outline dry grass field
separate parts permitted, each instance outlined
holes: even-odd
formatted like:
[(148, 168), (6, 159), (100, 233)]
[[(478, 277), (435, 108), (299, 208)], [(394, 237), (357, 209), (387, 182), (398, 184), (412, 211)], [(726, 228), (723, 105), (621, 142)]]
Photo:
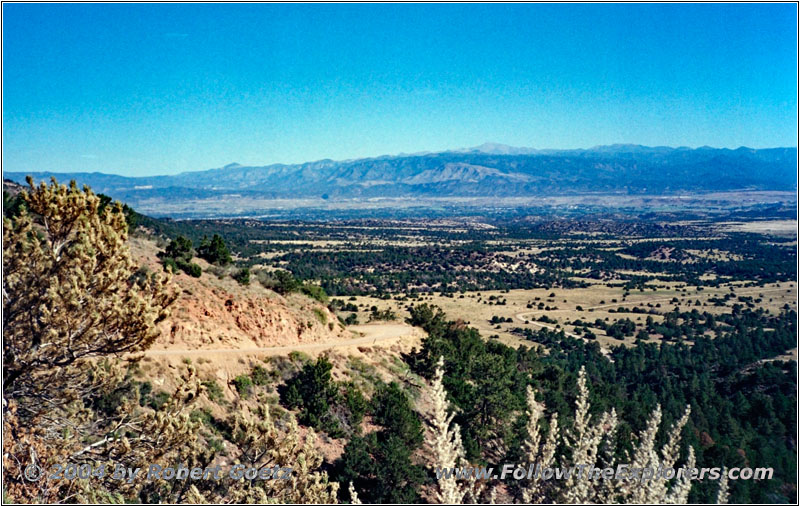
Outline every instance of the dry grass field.
[[(438, 294), (425, 295), (409, 301), (401, 295), (388, 300), (372, 297), (357, 296), (352, 302), (359, 307), (358, 317), (360, 322), (369, 321), (372, 306), (380, 310), (392, 310), (400, 321), (408, 316), (408, 304), (428, 303), (442, 308), (450, 319), (460, 319), (479, 330), (483, 337), (496, 336), (501, 342), (513, 346), (524, 344), (531, 347), (531, 342), (510, 331), (515, 328), (527, 328), (536, 329), (542, 327), (565, 331), (567, 335), (576, 336), (571, 322), (580, 319), (590, 323), (600, 319), (612, 324), (619, 319), (628, 318), (635, 322), (638, 330), (644, 327), (646, 314), (616, 313), (619, 308), (639, 308), (664, 312), (678, 307), (681, 311), (699, 310), (715, 314), (730, 313), (737, 299), (733, 299), (718, 306), (708, 300), (732, 293), (736, 297), (752, 297), (758, 306), (776, 315), (787, 303), (793, 310), (797, 309), (797, 283), (791, 282), (770, 284), (765, 287), (744, 287), (742, 283), (726, 285), (716, 288), (687, 286), (677, 283), (663, 282), (665, 288), (630, 292), (626, 298), (624, 288), (597, 284), (587, 288), (565, 289), (543, 289), (467, 292), (446, 298)], [(603, 330), (591, 327), (602, 347), (621, 345), (633, 346), (635, 338), (630, 337), (620, 340), (607, 336)], [(543, 316), (556, 320), (555, 324), (536, 321)], [(496, 316), (507, 320), (503, 323), (492, 324), (491, 319)], [(659, 315), (650, 315), (657, 322), (664, 318)], [(659, 342), (659, 336), (651, 336), (650, 341)], [(539, 303), (544, 303), (545, 309), (537, 309)]]
[(734, 231), (745, 232), (765, 233), (783, 236), (796, 236), (798, 229), (798, 222), (795, 220), (761, 220), (763, 221), (733, 222), (724, 224), (728, 230)]

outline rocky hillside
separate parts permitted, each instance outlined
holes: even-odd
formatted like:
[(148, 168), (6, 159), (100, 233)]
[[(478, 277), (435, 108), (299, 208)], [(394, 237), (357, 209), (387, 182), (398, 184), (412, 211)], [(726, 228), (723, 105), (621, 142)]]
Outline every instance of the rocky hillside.
[[(328, 341), (351, 335), (324, 305), (303, 295), (295, 294), (284, 297), (264, 288), (256, 282), (244, 287), (229, 277), (221, 279), (207, 270), (210, 266), (200, 259), (194, 259), (204, 270), (201, 278), (193, 278), (182, 272), (173, 276), (173, 281), (182, 292), (172, 308), (171, 315), (161, 326), (162, 335), (153, 346), (153, 350), (247, 349)], [(131, 252), (137, 263), (151, 270), (161, 270), (156, 245), (152, 240), (135, 237), (130, 240)]]

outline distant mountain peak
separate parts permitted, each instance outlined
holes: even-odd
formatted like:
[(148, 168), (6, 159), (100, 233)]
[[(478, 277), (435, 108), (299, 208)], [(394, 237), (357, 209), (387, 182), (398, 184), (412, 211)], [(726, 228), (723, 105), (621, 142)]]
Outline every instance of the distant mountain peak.
[(479, 151), (504, 150), (514, 150), (518, 148), (502, 143), (486, 142), (472, 149)]
[(500, 143), (487, 142), (478, 146), (470, 148), (466, 148), (461, 150), (455, 150), (459, 152), (476, 153), (483, 153), (497, 155), (514, 155), (533, 154), (537, 152), (537, 150), (533, 148), (521, 147), (517, 147)]
[(637, 150), (642, 148), (646, 148), (645, 146), (631, 143), (614, 143), (609, 145), (596, 145), (589, 149), (589, 151), (604, 150), (623, 150), (621, 149), (630, 150)]
[[(794, 191), (797, 187), (797, 148), (749, 149), (677, 148), (624, 144), (584, 149), (550, 150), (514, 147), (497, 143), (485, 143), (474, 148), (440, 152), (427, 156), (386, 156), (345, 161), (322, 160), (300, 164), (274, 164), (267, 166), (229, 164), (222, 168), (174, 175), (135, 178), (100, 174), (58, 174), (58, 178), (73, 178), (95, 190), (149, 212), (164, 213), (160, 207), (165, 203), (193, 206), (199, 199), (216, 198), (224, 199), (226, 195), (245, 195), (257, 199), (316, 198), (325, 194), (332, 199), (360, 199), (410, 197), (532, 197), (607, 193), (618, 194), (667, 194), (740, 190)], [(3, 176), (24, 183), (26, 174), (5, 172)], [(35, 173), (35, 180), (47, 180), (49, 173)]]

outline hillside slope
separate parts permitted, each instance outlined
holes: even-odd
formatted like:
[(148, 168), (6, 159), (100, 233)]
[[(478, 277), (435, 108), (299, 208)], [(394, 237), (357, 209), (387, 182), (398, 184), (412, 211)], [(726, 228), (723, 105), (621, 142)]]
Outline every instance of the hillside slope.
[[(264, 288), (255, 282), (244, 287), (229, 277), (221, 279), (206, 270), (210, 266), (201, 259), (193, 259), (205, 269), (201, 278), (193, 278), (183, 273), (174, 274), (173, 281), (182, 292), (171, 310), (171, 316), (160, 325), (161, 335), (153, 346), (152, 350), (180, 349), (185, 350), (212, 349), (246, 349), (330, 341), (352, 335), (325, 306), (303, 295), (295, 294), (284, 297)], [(137, 263), (151, 270), (162, 270), (156, 255), (158, 249), (152, 240), (136, 237), (130, 239), (131, 254)]]

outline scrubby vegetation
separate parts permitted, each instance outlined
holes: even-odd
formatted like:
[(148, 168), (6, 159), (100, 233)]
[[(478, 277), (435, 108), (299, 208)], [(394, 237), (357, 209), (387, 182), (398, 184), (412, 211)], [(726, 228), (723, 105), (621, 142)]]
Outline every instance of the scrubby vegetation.
[[(407, 395), (395, 382), (381, 386), (369, 405), (373, 422), (382, 428), (364, 436), (356, 435), (348, 442), (343, 455), (337, 463), (334, 477), (341, 483), (352, 483), (358, 493), (359, 498), (370, 503), (413, 503), (419, 501), (419, 488), (426, 480), (426, 470), (412, 460), (412, 453), (422, 445), (423, 435), (421, 423)], [(382, 487), (374, 487), (378, 483)]]
[(199, 277), (202, 273), (201, 267), (195, 263), (190, 262), (195, 254), (192, 248), (192, 242), (187, 238), (180, 235), (169, 243), (164, 251), (158, 254), (161, 259), (165, 269), (175, 272), (179, 269), (192, 277)]
[(222, 266), (229, 265), (232, 261), (231, 254), (222, 237), (215, 233), (210, 241), (205, 235), (201, 241), (197, 249), (197, 253), (198, 257), (202, 258), (211, 264), (216, 264)]
[[(133, 358), (120, 359), (125, 353), (146, 350), (158, 335), (155, 324), (164, 319), (176, 296), (167, 279), (157, 274), (143, 275), (132, 261), (126, 245), (128, 225), (121, 205), (110, 206), (90, 191), (51, 182), (19, 194), (24, 204), (13, 217), (4, 216), (3, 277), (3, 497), (5, 502), (54, 503), (67, 501), (89, 503), (251, 503), (275, 500), (290, 503), (327, 503), (336, 499), (338, 484), (328, 482), (327, 475), (316, 470), (322, 463), (311, 431), (302, 441), (290, 414), (277, 428), (268, 410), (239, 406), (226, 421), (219, 421), (206, 411), (192, 409), (207, 387), (208, 398), (221, 399), (223, 390), (212, 380), (201, 384), (191, 363), (174, 380), (178, 385), (169, 393), (139, 380), (141, 363)], [(72, 480), (36, 482), (24, 479), (23, 470), (31, 464), (51, 472), (53, 465), (71, 463), (94, 470), (111, 463), (133, 469), (156, 464), (167, 466), (179, 463), (207, 467), (224, 452), (232, 461), (260, 467), (276, 465), (294, 467), (294, 480), (238, 483), (230, 479), (218, 481), (122, 481), (112, 478), (110, 472)], [(190, 241), (176, 241), (168, 247), (166, 257), (190, 261)], [(241, 378), (236, 388), (245, 391), (249, 383)], [(203, 432), (203, 425), (215, 426), (215, 434)], [(216, 434), (224, 434), (228, 446), (222, 447)]]
[[(775, 356), (796, 345), (796, 312), (786, 310), (777, 317), (753, 311), (727, 316), (724, 334), (713, 340), (698, 338), (694, 346), (641, 344), (633, 348), (617, 346), (606, 359), (597, 344), (566, 337), (563, 333), (543, 329), (529, 334), (529, 339), (548, 346), (550, 353), (545, 356), (523, 346), (516, 350), (495, 342), (484, 342), (473, 329), (447, 319), (442, 312), (422, 304), (411, 311), (411, 324), (422, 326), (429, 334), (421, 350), (409, 359), (415, 370), (429, 377), (434, 374), (437, 357), (445, 357), (444, 385), (458, 411), (454, 420), (460, 425), (467, 460), (480, 462), (490, 457), (484, 452), (488, 444), (503, 449), (503, 460), (511, 462), (521, 459), (519, 443), (525, 439), (524, 418), (512, 417), (525, 407), (525, 385), (531, 385), (540, 390), (548, 414), (559, 413), (559, 428), (571, 425), (569, 406), (575, 402), (574, 383), (579, 370), (584, 366), (592, 385), (604, 386), (590, 398), (596, 410), (618, 409), (621, 430), (612, 454), (616, 462), (623, 462), (624, 453), (631, 450), (627, 434), (644, 430), (650, 413), (659, 405), (667, 420), (678, 420), (687, 405), (692, 409), (683, 437), (693, 446), (698, 466), (743, 466), (747, 463), (768, 463), (775, 468), (776, 481), (738, 481), (730, 484), (732, 499), (743, 502), (786, 502), (796, 471), (796, 452), (790, 442), (796, 427), (796, 362), (759, 364), (759, 360)], [(714, 502), (718, 485), (699, 481), (692, 489), (689, 501)], [(659, 432), (656, 442), (662, 445), (667, 434)]]
[(366, 401), (357, 387), (350, 383), (337, 383), (332, 380), (331, 372), (333, 365), (324, 355), (313, 362), (307, 362), (297, 374), (286, 382), (285, 387), (281, 389), (281, 400), (288, 408), (299, 409), (299, 422), (325, 432), (334, 437), (341, 437), (347, 434), (356, 434), (360, 432), (360, 424), (366, 410)]
[(232, 276), (236, 281), (242, 285), (249, 285), (250, 281), (250, 272), (249, 268), (244, 267)]
[[(714, 237), (709, 237), (709, 227), (727, 220), (750, 218), (751, 213), (761, 213), (760, 218), (786, 219), (787, 209), (722, 212), (717, 218), (685, 212), (660, 217), (651, 213), (638, 214), (634, 222), (624, 219), (535, 220), (510, 212), (510, 216), (486, 217), (491, 227), (471, 227), (468, 221), (449, 228), (426, 222), (425, 227), (388, 220), (353, 220), (335, 224), (320, 222), (262, 222), (250, 220), (163, 222), (151, 227), (173, 238), (181, 234), (201, 242), (202, 236), (214, 233), (225, 237), (245, 265), (264, 264), (263, 254), (270, 254), (277, 291), (285, 294), (296, 289), (295, 285), (310, 282), (320, 285), (330, 296), (415, 292), (419, 293), (566, 287), (586, 287), (586, 278), (602, 281), (622, 281), (631, 290), (642, 289), (649, 284), (667, 281), (710, 286), (733, 281), (754, 281), (761, 284), (796, 278), (796, 253), (786, 238), (771, 238), (758, 234), (713, 229)], [(662, 221), (695, 220), (693, 225), (666, 224)]]
[[(58, 502), (326, 503), (358, 500), (379, 503), (494, 501), (578, 503), (732, 502), (790, 503), (796, 501), (797, 364), (783, 355), (797, 345), (796, 308), (777, 296), (796, 275), (794, 243), (781, 238), (649, 221), (505, 220), (483, 227), (433, 225), (425, 228), (381, 221), (273, 225), (254, 221), (155, 222), (90, 191), (52, 184), (4, 197), (4, 498), (17, 502)], [(303, 353), (239, 360), (230, 370), (197, 372), (208, 359), (192, 355), (155, 377), (148, 362), (125, 354), (147, 350), (176, 297), (168, 272), (204, 276), (194, 256), (211, 264), (209, 271), (251, 287), (227, 283), (228, 290), (272, 292), (303, 302), (308, 324), (318, 321), (323, 329), (365, 321), (396, 327), (403, 318), (426, 332), (418, 349), (358, 347), (359, 355)], [(536, 462), (566, 465), (597, 459), (613, 463), (664, 461), (701, 467), (770, 466), (776, 473), (770, 481), (675, 481), (651, 488), (520, 481), (436, 482), (432, 466)], [(55, 485), (25, 481), (21, 471), (32, 460), (44, 466), (67, 461), (84, 464), (112, 462), (134, 467), (146, 463), (208, 465), (222, 460), (258, 466), (294, 466), (294, 481), (114, 483), (95, 479)], [(136, 267), (124, 244), (137, 223), (162, 240), (161, 261), (167, 273)], [(436, 293), (442, 302), (486, 307), (470, 324), (428, 303)], [(567, 301), (569, 289), (609, 289), (591, 303)], [(631, 296), (667, 286), (670, 296), (638, 302)], [(320, 442), (333, 457), (323, 458)]]

